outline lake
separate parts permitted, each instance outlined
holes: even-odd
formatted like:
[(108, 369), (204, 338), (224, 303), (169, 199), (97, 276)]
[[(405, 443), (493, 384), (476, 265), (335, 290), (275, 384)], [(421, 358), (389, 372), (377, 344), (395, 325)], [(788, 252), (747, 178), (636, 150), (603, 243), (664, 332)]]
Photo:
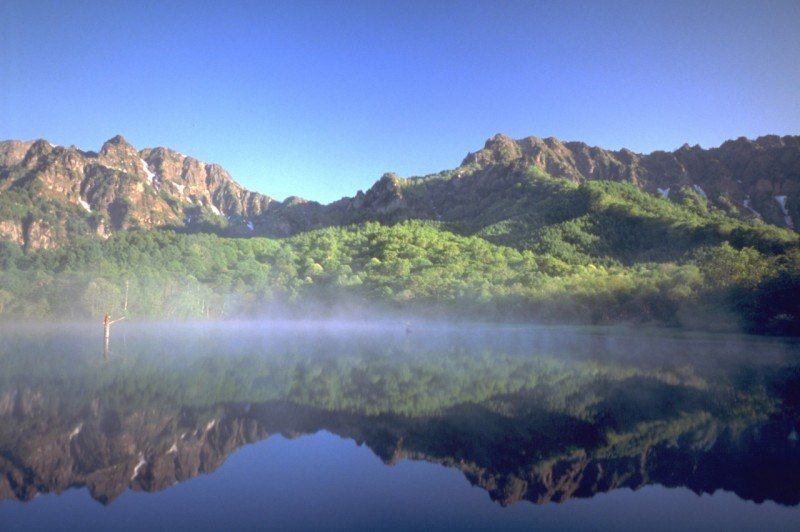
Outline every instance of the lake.
[(0, 530), (278, 529), (709, 529), (797, 529), (800, 517), (800, 343), (782, 339), (629, 329), (430, 324), (393, 322), (249, 322), (115, 323), (108, 351), (104, 350), (101, 325), (0, 325)]

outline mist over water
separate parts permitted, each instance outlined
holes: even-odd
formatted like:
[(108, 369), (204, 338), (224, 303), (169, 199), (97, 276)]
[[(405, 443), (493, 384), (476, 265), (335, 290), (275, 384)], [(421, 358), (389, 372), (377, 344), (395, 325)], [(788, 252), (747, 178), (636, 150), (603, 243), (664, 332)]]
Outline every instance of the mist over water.
[[(430, 524), (435, 528), (577, 526), (575, 511), (602, 529), (624, 522), (649, 523), (658, 507), (708, 508), (682, 520), (689, 526), (725, 522), (726, 515), (747, 515), (741, 523), (782, 525), (796, 518), (800, 496), (800, 343), (781, 339), (619, 327), (541, 327), (388, 318), (154, 322), (123, 321), (112, 326), (108, 352), (104, 352), (101, 323), (3, 324), (0, 336), (0, 523), (24, 529), (28, 525), (74, 529), (101, 523), (118, 528), (152, 526), (211, 528), (225, 524), (255, 529), (264, 517), (257, 509), (270, 506), (277, 522), (294, 528), (411, 527)], [(186, 511), (166, 511), (180, 502)]]

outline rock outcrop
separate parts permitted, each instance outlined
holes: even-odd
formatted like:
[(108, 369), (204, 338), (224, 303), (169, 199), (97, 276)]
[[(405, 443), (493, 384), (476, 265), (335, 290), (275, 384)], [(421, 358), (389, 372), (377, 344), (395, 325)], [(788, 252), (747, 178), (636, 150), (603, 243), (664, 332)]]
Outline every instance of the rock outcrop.
[(626, 150), (610, 151), (580, 143), (530, 137), (518, 141), (499, 134), (488, 140), (483, 149), (468, 155), (457, 169), (424, 178), (405, 179), (387, 173), (368, 190), (326, 205), (293, 197), (280, 201), (242, 187), (218, 164), (208, 164), (162, 146), (138, 151), (119, 135), (105, 142), (99, 152), (85, 152), (72, 147), (53, 146), (45, 140), (0, 142), (0, 238), (15, 241), (28, 248), (50, 247), (76, 233), (95, 233), (104, 237), (119, 229), (172, 227), (190, 231), (210, 231), (233, 236), (285, 236), (312, 229), (372, 220), (390, 223), (407, 218), (442, 220), (469, 226), (471, 217), (504, 207), (493, 204), (495, 196), (507, 199), (522, 174), (533, 170), (576, 182), (591, 180), (623, 181), (673, 201), (681, 201), (687, 191), (709, 205), (737, 217), (756, 220), (794, 229), (800, 218), (800, 136), (767, 136), (752, 140), (740, 138), (710, 149), (686, 145), (673, 152), (660, 151), (645, 155)]
[(626, 149), (615, 151), (589, 146), (581, 142), (563, 142), (554, 138), (527, 137), (518, 141), (499, 134), (487, 141), (483, 149), (467, 155), (461, 166), (465, 168), (520, 163), (533, 166), (551, 175), (579, 182), (587, 180), (608, 180), (629, 182), (649, 192), (667, 197), (682, 187), (693, 189), (715, 206), (743, 217), (758, 217), (769, 223), (794, 228), (794, 220), (800, 220), (800, 136), (765, 136), (752, 140), (743, 137), (725, 142), (719, 147), (708, 149), (686, 144), (672, 152), (657, 151), (649, 154), (638, 154)]

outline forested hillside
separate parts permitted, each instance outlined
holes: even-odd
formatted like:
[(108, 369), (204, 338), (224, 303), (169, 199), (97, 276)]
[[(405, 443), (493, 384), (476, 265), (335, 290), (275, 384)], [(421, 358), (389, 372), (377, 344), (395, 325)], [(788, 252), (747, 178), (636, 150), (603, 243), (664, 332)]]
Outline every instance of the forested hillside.
[[(699, 186), (671, 186), (668, 194), (648, 192), (640, 181), (548, 175), (523, 148), (525, 143), (494, 138), (456, 170), (407, 180), (388, 173), (367, 192), (326, 206), (291, 199), (281, 203), (245, 191), (227, 177), (203, 182), (195, 161), (183, 156), (184, 178), (200, 179), (194, 185), (215, 184), (201, 195), (176, 198), (156, 189), (158, 175), (139, 189), (139, 204), (126, 199), (124, 185), (131, 180), (120, 169), (91, 182), (95, 188), (109, 183), (107, 205), (128, 200), (123, 223), (116, 223), (94, 205), (82, 206), (92, 223), (55, 193), (59, 172), (20, 173), (32, 149), (52, 154), (55, 149), (36, 144), (23, 155), (6, 155), (5, 166), (17, 168), (15, 180), (0, 193), (0, 217), (20, 221), (20, 235), (0, 242), (0, 318), (47, 316), (76, 319), (104, 314), (177, 318), (376, 311), (482, 319), (582, 323), (651, 323), (709, 329), (740, 329), (763, 333), (800, 334), (800, 239), (795, 231), (722, 207)], [(164, 173), (172, 153), (146, 150), (139, 154), (118, 138), (91, 159), (122, 167), (126, 156), (135, 157), (143, 173), (155, 166)], [(150, 186), (167, 206), (161, 223), (145, 209)], [(225, 190), (230, 202), (214, 206)], [(221, 175), (206, 164), (206, 176)], [(265, 238), (257, 234), (291, 236)]]

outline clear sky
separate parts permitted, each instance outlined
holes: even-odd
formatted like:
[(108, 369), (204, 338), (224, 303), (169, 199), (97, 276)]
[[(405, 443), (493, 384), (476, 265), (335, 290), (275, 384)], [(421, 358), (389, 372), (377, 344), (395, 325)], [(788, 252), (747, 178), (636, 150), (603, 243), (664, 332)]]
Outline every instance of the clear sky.
[(676, 148), (685, 142), (709, 147), (733, 137), (800, 133), (800, 1), (732, 2), (548, 2), (460, 1), (271, 2), (67, 1), (0, 0), (0, 139), (48, 138), (51, 142), (97, 150), (103, 141), (120, 132), (138, 148), (163, 145), (225, 167), (246, 187), (280, 198), (293, 194), (326, 202), (368, 187), (386, 170), (409, 176), (452, 168), (493, 134), (552, 136), (613, 148), (628, 147), (639, 152)]

